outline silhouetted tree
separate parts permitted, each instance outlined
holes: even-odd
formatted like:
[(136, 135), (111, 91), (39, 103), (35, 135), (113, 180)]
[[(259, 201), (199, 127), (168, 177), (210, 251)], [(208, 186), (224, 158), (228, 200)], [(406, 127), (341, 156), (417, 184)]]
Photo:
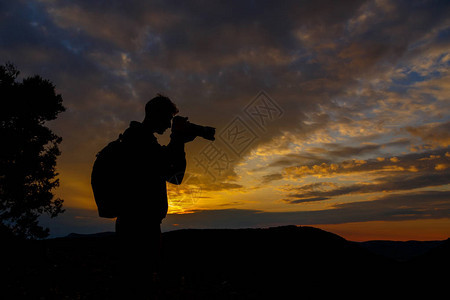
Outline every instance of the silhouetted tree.
[(49, 214), (52, 218), (63, 212), (62, 206), (63, 200), (54, 197), (52, 190), (59, 185), (55, 168), (57, 156), (61, 154), (57, 145), (63, 140), (44, 125), (46, 121), (54, 120), (60, 112), (65, 111), (61, 95), (55, 93), (55, 86), (48, 80), (44, 79), (37, 75), (23, 79), (21, 83), (17, 79), (19, 72), (14, 65), (7, 63), (0, 67), (0, 139), (1, 143), (0, 152), (0, 225), (9, 229), (17, 236), (28, 238), (43, 238), (48, 236), (50, 230), (39, 225), (38, 217), (44, 213)]

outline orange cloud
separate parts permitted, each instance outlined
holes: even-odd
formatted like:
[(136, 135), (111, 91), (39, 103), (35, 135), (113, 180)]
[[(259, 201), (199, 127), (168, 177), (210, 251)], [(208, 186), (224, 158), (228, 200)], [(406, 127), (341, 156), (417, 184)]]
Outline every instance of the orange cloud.
[(446, 169), (450, 167), (450, 164), (438, 164), (435, 166), (435, 170), (440, 171), (446, 170)]

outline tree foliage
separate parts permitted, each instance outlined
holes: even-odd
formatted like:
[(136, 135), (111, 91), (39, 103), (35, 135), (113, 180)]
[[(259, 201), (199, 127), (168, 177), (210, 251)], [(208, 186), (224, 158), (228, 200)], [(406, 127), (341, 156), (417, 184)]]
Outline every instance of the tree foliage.
[(52, 218), (65, 211), (62, 209), (63, 199), (55, 198), (52, 190), (59, 185), (56, 170), (56, 158), (61, 154), (58, 146), (63, 139), (55, 134), (44, 124), (48, 121), (56, 119), (59, 113), (65, 111), (61, 95), (55, 93), (55, 86), (48, 80), (44, 79), (37, 75), (23, 79), (20, 83), (17, 79), (19, 72), (14, 65), (8, 63), (0, 67), (0, 138), (2, 146), (0, 148), (0, 225), (9, 229), (17, 236), (28, 238), (43, 238), (48, 236), (50, 230), (39, 225), (39, 216), (47, 212)]

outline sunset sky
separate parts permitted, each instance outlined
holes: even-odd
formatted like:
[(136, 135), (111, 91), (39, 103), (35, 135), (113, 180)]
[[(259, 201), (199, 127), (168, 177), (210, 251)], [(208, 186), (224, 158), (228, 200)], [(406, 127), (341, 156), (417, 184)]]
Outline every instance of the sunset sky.
[[(43, 218), (42, 224), (51, 227), (51, 237), (66, 235), (71, 232), (88, 233), (114, 230), (114, 220), (98, 218), (90, 183), (90, 172), (97, 152), (126, 129), (132, 120), (143, 121), (145, 103), (160, 92), (176, 102), (182, 116), (188, 116), (191, 122), (216, 127), (216, 142), (198, 139), (186, 145), (188, 164), (184, 184), (177, 186), (168, 184), (170, 203), (169, 215), (163, 222), (163, 231), (185, 228), (233, 228), (264, 227), (293, 224), (319, 227), (355, 241), (378, 239), (407, 240), (434, 240), (450, 238), (450, 2), (421, 0), (323, 1), (42, 1), (0, 1), (0, 63), (13, 62), (21, 72), (21, 78), (36, 74), (52, 81), (63, 98), (67, 110), (47, 125), (63, 139), (58, 165), (60, 186), (54, 193), (63, 199), (66, 212), (54, 219)], [(158, 137), (162, 145), (168, 142), (168, 133)]]

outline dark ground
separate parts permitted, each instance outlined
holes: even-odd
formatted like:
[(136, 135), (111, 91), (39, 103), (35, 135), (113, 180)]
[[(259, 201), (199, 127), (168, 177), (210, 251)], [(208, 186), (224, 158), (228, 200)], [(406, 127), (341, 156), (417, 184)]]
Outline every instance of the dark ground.
[[(164, 252), (163, 269), (158, 279), (158, 299), (321, 299), (342, 296), (355, 299), (396, 298), (406, 299), (422, 295), (429, 299), (443, 291), (447, 294), (450, 262), (450, 240), (421, 244), (415, 241), (408, 251), (407, 244), (392, 241), (389, 253), (389, 242), (379, 242), (374, 244), (350, 242), (334, 234), (311, 227), (284, 226), (264, 229), (214, 230), (181, 230), (163, 233)], [(89, 236), (73, 235), (68, 237), (38, 241), (20, 241), (4, 238), (1, 246), (2, 252), (1, 278), (3, 299), (115, 299), (117, 294), (115, 281), (117, 265), (116, 241), (114, 235), (105, 234)], [(398, 259), (399, 251), (403, 251), (403, 255)]]

